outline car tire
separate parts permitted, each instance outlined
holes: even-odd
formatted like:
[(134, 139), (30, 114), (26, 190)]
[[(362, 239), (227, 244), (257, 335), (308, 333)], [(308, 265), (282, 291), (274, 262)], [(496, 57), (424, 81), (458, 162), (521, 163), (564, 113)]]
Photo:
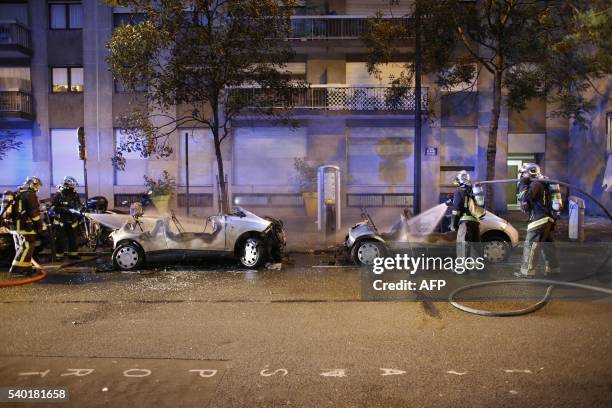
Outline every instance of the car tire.
[(508, 259), (510, 252), (511, 247), (509, 242), (500, 237), (495, 236), (489, 239), (483, 240), (483, 256), (487, 262), (495, 264), (496, 263), (500, 263)]
[(374, 258), (380, 257), (384, 257), (386, 253), (386, 249), (385, 245), (381, 242), (376, 240), (370, 239), (365, 239), (356, 243), (353, 247), (351, 251), (351, 258), (355, 264), (359, 266), (366, 265), (372, 265), (374, 262)]
[(135, 270), (143, 265), (145, 256), (141, 247), (133, 242), (121, 243), (113, 252), (112, 255), (113, 266), (118, 270), (129, 271)]
[(244, 267), (251, 268), (255, 269), (261, 266), (265, 263), (267, 251), (264, 242), (260, 238), (256, 237), (247, 237), (242, 243), (240, 249), (240, 262)]

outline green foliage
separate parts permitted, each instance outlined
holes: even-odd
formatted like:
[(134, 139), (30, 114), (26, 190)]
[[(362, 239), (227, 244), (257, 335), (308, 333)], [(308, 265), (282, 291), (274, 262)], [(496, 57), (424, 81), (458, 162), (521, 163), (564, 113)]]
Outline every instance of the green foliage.
[[(459, 0), (415, 0), (415, 9), (421, 17), (422, 47), (421, 58), (424, 72), (434, 75), (443, 92), (460, 85), (474, 83), (483, 72), (488, 72), (493, 80), (493, 102), (487, 149), (487, 179), (494, 179), (498, 127), (504, 89), (508, 106), (516, 110), (524, 109), (531, 98), (544, 98), (558, 109), (553, 114), (569, 117), (585, 127), (587, 113), (594, 107), (587, 91), (593, 88), (603, 99), (609, 99), (610, 90), (600, 91), (595, 88), (594, 81), (611, 74), (612, 13), (609, 0), (575, 0), (553, 1), (511, 0), (482, 0), (472, 3)], [(376, 75), (378, 65), (391, 62), (399, 52), (400, 47), (407, 48), (406, 37), (414, 36), (413, 29), (390, 24), (379, 12), (369, 20), (370, 31), (363, 37), (368, 49), (368, 70)], [(415, 60), (414, 50), (403, 54), (410, 60)], [(492, 189), (487, 189), (487, 202), (493, 202)]]
[(294, 160), (294, 168), (297, 172), (296, 181), (299, 187), (300, 191), (305, 192), (312, 192), (317, 191), (317, 166), (309, 164), (304, 158), (295, 157)]
[(147, 188), (147, 195), (152, 196), (161, 196), (168, 195), (173, 196), (176, 190), (176, 182), (175, 178), (171, 176), (165, 169), (162, 173), (162, 177), (156, 180), (152, 178), (145, 175), (143, 177), (145, 181), (145, 185)]
[[(108, 62), (114, 77), (122, 81), (135, 95), (137, 89), (145, 85), (147, 90), (135, 106), (140, 106), (121, 119), (125, 135), (124, 142), (119, 144), (113, 163), (120, 168), (125, 162), (123, 152), (138, 152), (143, 156), (167, 157), (172, 154), (171, 137), (179, 127), (207, 126), (211, 131), (215, 147), (221, 191), (225, 191), (224, 171), (220, 145), (231, 133), (231, 121), (246, 108), (254, 107), (258, 113), (274, 116), (280, 120), (288, 120), (289, 111), (271, 108), (280, 100), (285, 104), (292, 103), (296, 88), (302, 88), (303, 84), (295, 85), (285, 67), (293, 54), (288, 42), (283, 40), (290, 34), (293, 0), (194, 0), (172, 1), (146, 0), (106, 0), (112, 3), (118, 3), (146, 16), (145, 21), (137, 24), (124, 24), (116, 28), (107, 46), (110, 52)], [(257, 98), (251, 92), (235, 89), (245, 85), (264, 89)], [(189, 107), (178, 117), (174, 112), (174, 106)], [(221, 197), (225, 211), (229, 206), (226, 197)]]
[[(422, 59), (424, 71), (435, 74), (436, 82), (443, 90), (474, 82), (483, 69), (502, 78), (502, 85), (507, 91), (509, 107), (518, 110), (525, 109), (527, 101), (533, 98), (545, 98), (560, 105), (557, 114), (575, 118), (580, 122), (592, 107), (585, 93), (593, 84), (594, 80), (610, 75), (612, 64), (612, 9), (606, 0), (587, 1), (579, 0), (536, 2), (529, 0), (487, 0), (472, 4), (457, 0), (417, 0), (416, 4), (422, 16), (422, 32), (423, 40)], [(363, 38), (369, 49), (368, 66), (370, 73), (377, 74), (377, 64), (390, 62), (396, 57), (400, 46), (405, 46), (405, 37), (414, 35), (412, 28), (393, 24), (379, 13), (369, 20), (370, 31)], [(409, 50), (407, 57), (413, 61), (414, 53)]]

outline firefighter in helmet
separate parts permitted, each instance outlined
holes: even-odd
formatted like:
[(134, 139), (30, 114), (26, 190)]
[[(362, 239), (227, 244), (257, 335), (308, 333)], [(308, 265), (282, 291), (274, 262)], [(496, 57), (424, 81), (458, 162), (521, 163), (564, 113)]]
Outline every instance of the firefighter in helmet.
[(527, 233), (525, 240), (520, 272), (515, 272), (516, 277), (535, 278), (536, 258), (540, 252), (544, 259), (546, 276), (552, 277), (559, 276), (560, 270), (556, 250), (554, 246), (554, 230), (562, 205), (559, 185), (554, 183), (546, 183), (539, 166), (533, 163), (525, 163), (519, 170), (520, 180), (518, 186), (517, 196), (522, 210), (529, 214)]
[(77, 228), (81, 218), (78, 212), (82, 206), (80, 199), (76, 190), (78, 183), (74, 177), (66, 176), (64, 179), (63, 184), (58, 186), (58, 191), (53, 198), (51, 208), (54, 214), (54, 218), (53, 222), (56, 235), (56, 256), (60, 261), (65, 255), (72, 259), (79, 259), (77, 240)]
[(46, 235), (47, 227), (41, 218), (40, 209), (40, 204), (37, 195), (37, 193), (42, 186), (41, 180), (35, 176), (30, 176), (16, 192), (14, 198), (14, 207), (13, 218), (14, 222), (11, 227), (13, 232), (13, 237), (15, 242), (16, 254), (10, 269), (10, 273), (18, 275), (28, 276), (33, 274), (32, 263), (32, 253), (33, 255), (37, 235)]
[(484, 209), (480, 206), (485, 203), (478, 204), (473, 190), (470, 175), (466, 170), (459, 171), (455, 178), (454, 183), (457, 187), (452, 200), (452, 211), (451, 228), (457, 232), (457, 257), (466, 258), (468, 255), (467, 247), (470, 246), (470, 255), (475, 258), (476, 255), (474, 244), (480, 242), (480, 233), (479, 229), (480, 219), (484, 214)]

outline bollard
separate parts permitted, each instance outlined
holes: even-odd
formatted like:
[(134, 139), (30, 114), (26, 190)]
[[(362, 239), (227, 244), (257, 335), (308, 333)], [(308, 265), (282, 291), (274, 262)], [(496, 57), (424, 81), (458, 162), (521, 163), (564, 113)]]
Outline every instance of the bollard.
[(584, 242), (584, 228), (585, 206), (585, 201), (579, 197), (573, 196), (569, 196), (569, 239), (575, 241)]

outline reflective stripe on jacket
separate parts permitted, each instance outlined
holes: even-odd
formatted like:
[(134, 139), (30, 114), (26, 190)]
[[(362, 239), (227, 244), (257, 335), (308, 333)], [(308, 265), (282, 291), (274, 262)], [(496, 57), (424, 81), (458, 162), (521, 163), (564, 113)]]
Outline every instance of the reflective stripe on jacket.
[(532, 230), (540, 227), (544, 225), (549, 222), (553, 222), (554, 224), (555, 220), (552, 218), (547, 216), (534, 221), (530, 222), (527, 227), (527, 231)]

